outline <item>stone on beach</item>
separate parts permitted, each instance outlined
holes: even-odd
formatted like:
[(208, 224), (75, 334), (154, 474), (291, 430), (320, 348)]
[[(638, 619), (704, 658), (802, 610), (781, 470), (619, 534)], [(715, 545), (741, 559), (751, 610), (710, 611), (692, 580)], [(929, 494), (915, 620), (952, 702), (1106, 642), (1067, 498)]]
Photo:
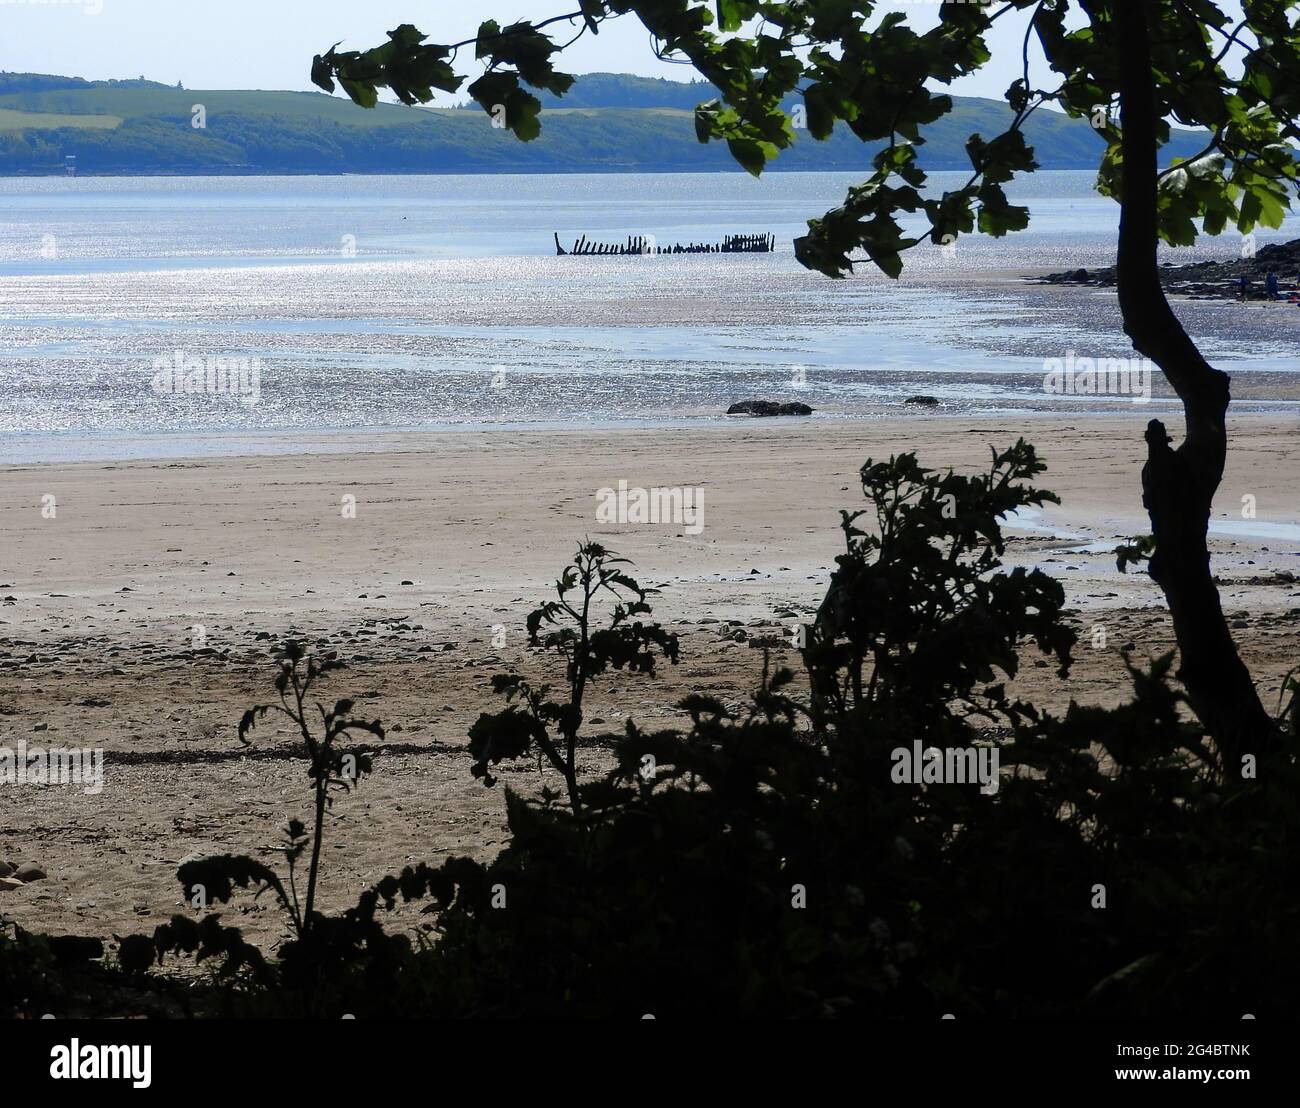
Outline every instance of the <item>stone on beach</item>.
[(813, 414), (813, 409), (808, 405), (798, 402), (778, 402), (767, 400), (746, 400), (733, 404), (727, 411), (727, 415), (747, 415), (759, 417), (782, 416), (804, 416)]

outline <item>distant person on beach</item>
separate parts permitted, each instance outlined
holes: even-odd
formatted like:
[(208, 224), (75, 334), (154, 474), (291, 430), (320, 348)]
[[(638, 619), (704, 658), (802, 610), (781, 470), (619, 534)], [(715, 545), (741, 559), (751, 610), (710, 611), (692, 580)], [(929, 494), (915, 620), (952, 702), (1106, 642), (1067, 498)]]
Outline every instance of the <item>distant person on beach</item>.
[(1271, 269), (1267, 274), (1266, 279), (1266, 294), (1268, 300), (1275, 301), (1279, 299), (1279, 281), (1277, 273)]
[(1239, 298), (1242, 302), (1249, 300), (1251, 282), (1248, 276), (1244, 274), (1239, 279), (1238, 286)]

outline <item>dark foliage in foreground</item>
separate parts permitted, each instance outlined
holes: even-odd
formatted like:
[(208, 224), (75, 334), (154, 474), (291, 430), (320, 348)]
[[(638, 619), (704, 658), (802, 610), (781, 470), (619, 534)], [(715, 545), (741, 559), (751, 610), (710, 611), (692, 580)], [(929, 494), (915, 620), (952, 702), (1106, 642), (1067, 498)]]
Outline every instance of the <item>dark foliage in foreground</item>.
[[(649, 733), (631, 723), (613, 739), (617, 766), (602, 778), (533, 800), (505, 791), (512, 841), (488, 866), (464, 858), (407, 868), (367, 891), (350, 911), (313, 920), (270, 960), (213, 917), (184, 917), (118, 945), (122, 976), (138, 983), (163, 952), (189, 952), (222, 966), (203, 1011), (243, 1015), (691, 1017), (710, 1016), (1004, 1017), (1283, 1016), (1300, 966), (1293, 939), (1300, 919), (1300, 777), (1293, 762), (1298, 681), (1289, 678), (1281, 707), (1286, 750), (1240, 764), (1222, 758), (1170, 683), (1171, 656), (1129, 666), (1133, 699), (1113, 711), (1074, 705), (1056, 719), (1007, 691), (1027, 647), (1068, 668), (1075, 636), (1062, 624), (1062, 588), (1039, 571), (1002, 572), (999, 516), (1051, 498), (1028, 483), (1044, 467), (1022, 442), (972, 478), (926, 471), (909, 455), (862, 467), (867, 512), (844, 514), (845, 547), (804, 652), (814, 699), (796, 696), (790, 671), (769, 668), (745, 711), (698, 693), (680, 703), (690, 727)], [(658, 625), (630, 625), (628, 616), (648, 616), (643, 594), (598, 548), (584, 547), (564, 589), (529, 625), (536, 636), (554, 617), (571, 693), (582, 646), (599, 634), (584, 607), (565, 613), (562, 602), (608, 571), (633, 600), (615, 605), (627, 661), (669, 651)], [(897, 751), (997, 749), (1002, 771), (998, 785), (898, 781)], [(192, 862), (180, 874), (187, 891), (206, 872), (209, 899), (225, 901), (241, 886), (278, 889), (275, 873), (245, 858)], [(20, 1010), (32, 1011), (54, 955), (42, 945), (25, 980), (13, 980), (20, 958), (0, 941), (0, 974)], [(570, 697), (545, 718), (557, 768), (565, 777)], [(384, 925), (387, 912), (406, 900), (422, 905), (430, 923), (420, 931)], [(480, 721), (471, 756), (480, 767), (492, 727)]]
[[(553, 651), (565, 659), (565, 697), (556, 700), (549, 685), (535, 686), (514, 672), (493, 677), (493, 689), (511, 702), (501, 713), (482, 713), (469, 732), (473, 776), (495, 785), (489, 768), (496, 763), (538, 753), (563, 777), (571, 807), (578, 812), (582, 807), (575, 758), (586, 690), (593, 681), (613, 669), (653, 676), (660, 655), (675, 664), (678, 657), (678, 636), (635, 618), (651, 614), (645, 591), (623, 568), (629, 563), (596, 543), (584, 542), (556, 582), (556, 600), (546, 602), (527, 616), (529, 643)], [(606, 617), (607, 626), (598, 626), (602, 615)]]

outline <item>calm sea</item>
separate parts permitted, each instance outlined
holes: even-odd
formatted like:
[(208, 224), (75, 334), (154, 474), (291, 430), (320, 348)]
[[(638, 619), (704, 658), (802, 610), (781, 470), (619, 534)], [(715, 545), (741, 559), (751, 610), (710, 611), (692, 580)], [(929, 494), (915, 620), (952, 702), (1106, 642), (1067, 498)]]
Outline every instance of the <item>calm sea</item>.
[[(918, 247), (901, 282), (891, 282), (868, 268), (838, 283), (804, 271), (790, 247), (806, 220), (839, 203), (853, 175), (775, 173), (757, 181), (741, 174), (0, 180), (0, 461), (143, 457), (327, 447), (341, 432), (526, 426), (671, 425), (721, 420), (729, 403), (751, 397), (805, 401), (823, 418), (869, 418), (900, 413), (911, 394), (935, 395), (949, 412), (1132, 411), (1129, 398), (1054, 397), (1041, 387), (1045, 358), (1129, 356), (1111, 294), (1026, 286), (990, 270), (1046, 271), (1108, 263), (1113, 257), (1117, 209), (1092, 191), (1089, 173), (1040, 172), (1016, 191), (1033, 212), (1032, 230), (1000, 241), (964, 237), (954, 250)], [(1179, 310), (1214, 361), (1233, 372), (1241, 408), (1295, 409), (1300, 312), (1189, 302)], [(552, 238), (653, 236), (659, 244), (715, 240), (734, 232), (771, 232), (779, 244), (774, 254), (556, 258)], [(243, 383), (222, 393), (159, 393), (158, 370), (180, 363)], [(1169, 259), (1236, 256), (1241, 240), (1230, 236)], [(1300, 236), (1294, 224), (1258, 242)]]

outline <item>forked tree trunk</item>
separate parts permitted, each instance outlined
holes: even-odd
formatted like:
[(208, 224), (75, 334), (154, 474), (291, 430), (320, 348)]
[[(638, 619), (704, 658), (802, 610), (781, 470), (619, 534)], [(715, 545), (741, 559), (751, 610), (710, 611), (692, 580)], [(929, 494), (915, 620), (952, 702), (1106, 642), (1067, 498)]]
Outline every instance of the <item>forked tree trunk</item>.
[(1197, 715), (1222, 752), (1227, 774), (1240, 772), (1240, 756), (1274, 747), (1281, 739), (1231, 638), (1211, 570), (1206, 537), (1212, 502), (1224, 472), (1227, 444), (1226, 415), (1230, 400), (1229, 376), (1209, 365), (1172, 311), (1161, 284), (1158, 270), (1156, 108), (1147, 0), (1118, 0), (1113, 6), (1117, 19), (1123, 153), (1123, 188), (1117, 274), (1118, 297), (1125, 328), (1137, 351), (1158, 365), (1185, 406), (1185, 440), (1173, 449), (1163, 423), (1152, 419), (1146, 431), (1148, 458), (1142, 474), (1144, 499), (1157, 545), (1148, 570), (1168, 601), (1180, 655), (1179, 676)]

